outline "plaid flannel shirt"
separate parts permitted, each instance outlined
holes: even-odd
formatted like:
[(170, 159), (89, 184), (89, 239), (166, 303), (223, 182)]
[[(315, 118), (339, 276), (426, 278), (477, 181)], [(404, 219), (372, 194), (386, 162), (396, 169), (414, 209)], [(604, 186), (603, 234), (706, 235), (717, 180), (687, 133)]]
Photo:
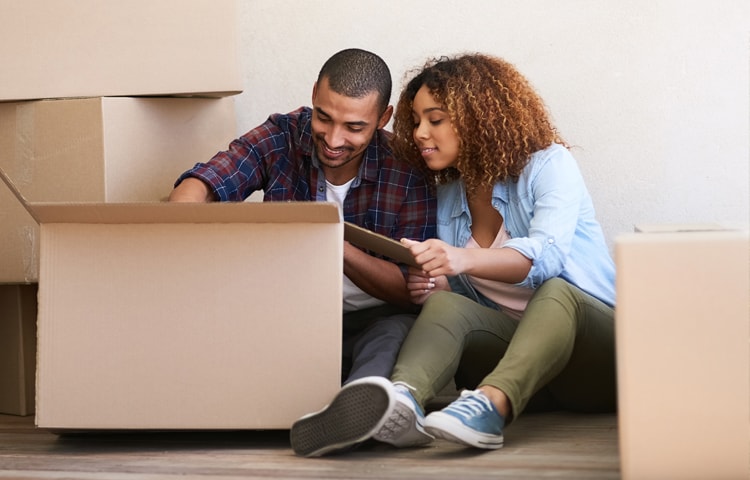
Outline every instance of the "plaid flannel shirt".
[[(207, 183), (220, 201), (242, 201), (258, 190), (264, 190), (264, 201), (326, 201), (325, 177), (314, 155), (311, 126), (312, 110), (308, 107), (302, 107), (288, 114), (273, 114), (261, 125), (233, 141), (227, 150), (218, 153), (206, 163), (198, 163), (179, 178), (176, 185), (188, 177), (196, 177)], [(343, 208), (344, 220), (394, 239), (407, 238), (421, 241), (436, 236), (436, 199), (423, 176), (405, 162), (396, 160), (388, 144), (390, 134), (383, 130), (378, 130), (366, 149), (360, 169), (346, 197)]]

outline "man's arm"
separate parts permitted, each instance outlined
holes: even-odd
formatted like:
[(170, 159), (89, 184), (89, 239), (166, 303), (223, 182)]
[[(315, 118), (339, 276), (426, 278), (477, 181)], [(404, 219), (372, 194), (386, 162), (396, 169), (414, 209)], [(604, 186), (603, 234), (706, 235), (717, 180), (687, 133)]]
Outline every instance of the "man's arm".
[(358, 287), (372, 296), (394, 305), (408, 308), (413, 306), (403, 273), (398, 265), (389, 261), (374, 257), (352, 245), (348, 242), (344, 242), (344, 274), (352, 280)]
[[(417, 174), (407, 165), (395, 161), (387, 155), (383, 163), (389, 168), (381, 168), (379, 180), (376, 187), (362, 188), (357, 192), (363, 205), (368, 205), (370, 209), (384, 214), (377, 217), (380, 222), (366, 226), (373, 231), (398, 241), (402, 238), (408, 238), (420, 241), (436, 236), (436, 197), (423, 176)], [(406, 307), (414, 307), (407, 285), (405, 267), (384, 259), (372, 256), (345, 241), (344, 246), (344, 272), (361, 290), (374, 297), (391, 304)], [(367, 222), (364, 214), (359, 222), (348, 220), (363, 227)]]
[(168, 201), (173, 202), (194, 202), (201, 203), (214, 201), (215, 198), (212, 192), (206, 184), (201, 179), (190, 177), (184, 179), (180, 184), (173, 189), (169, 196)]

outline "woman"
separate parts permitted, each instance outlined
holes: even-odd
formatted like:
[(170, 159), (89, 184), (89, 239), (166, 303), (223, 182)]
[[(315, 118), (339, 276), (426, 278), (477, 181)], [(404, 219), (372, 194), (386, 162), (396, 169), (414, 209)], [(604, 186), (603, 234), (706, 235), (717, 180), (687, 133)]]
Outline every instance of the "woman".
[[(349, 438), (328, 442), (337, 448), (371, 437), (400, 447), (424, 444), (437, 437), (479, 448), (495, 449), (503, 446), (503, 427), (528, 407), (592, 412), (613, 411), (616, 406), (614, 337), (614, 267), (589, 195), (575, 161), (553, 125), (543, 102), (528, 82), (509, 62), (478, 53), (432, 61), (405, 86), (397, 106), (393, 145), (397, 155), (430, 172), (438, 187), (438, 238), (417, 242), (404, 239), (421, 268), (410, 270), (408, 285), (414, 302), (424, 307), (403, 345), (390, 381), (376, 377), (345, 387), (332, 403), (328, 417), (324, 412), (311, 422), (317, 431), (345, 421)], [(453, 380), (465, 390), (451, 405), (424, 418), (423, 406)], [(370, 398), (384, 398), (375, 409)]]

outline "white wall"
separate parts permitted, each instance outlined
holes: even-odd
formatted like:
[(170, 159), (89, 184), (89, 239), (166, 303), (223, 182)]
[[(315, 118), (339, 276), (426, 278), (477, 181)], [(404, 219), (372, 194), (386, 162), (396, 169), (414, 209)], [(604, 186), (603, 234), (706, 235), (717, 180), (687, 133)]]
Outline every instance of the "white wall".
[(750, 3), (746, 0), (519, 0), (383, 0), (354, 2), (342, 0), (272, 1), (240, 0), (240, 38), (245, 90), (237, 99), (239, 133), (244, 133), (274, 112), (285, 112), (310, 103), (312, 85), (322, 64), (334, 51), (355, 46), (373, 51), (389, 62), (394, 79), (394, 104), (407, 71), (421, 65), (427, 57), (475, 51), (501, 56), (517, 65), (543, 95), (563, 136), (572, 144), (611, 246), (618, 233), (629, 232), (639, 223), (712, 222), (745, 227), (749, 222), (750, 64)]

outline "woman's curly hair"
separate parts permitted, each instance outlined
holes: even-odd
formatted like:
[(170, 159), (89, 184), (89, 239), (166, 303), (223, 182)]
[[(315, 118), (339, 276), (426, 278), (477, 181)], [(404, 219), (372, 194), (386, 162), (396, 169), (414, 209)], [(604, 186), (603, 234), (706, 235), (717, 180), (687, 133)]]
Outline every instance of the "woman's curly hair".
[[(568, 147), (553, 125), (544, 103), (524, 76), (511, 64), (501, 59), (482, 54), (467, 54), (453, 58), (431, 59), (415, 77), (410, 80), (400, 95), (394, 119), (394, 136), (392, 143), (396, 155), (414, 165), (439, 184), (461, 177), (469, 193), (481, 188), (489, 188), (497, 182), (510, 178), (516, 181), (532, 154), (557, 142)], [(459, 141), (459, 152), (455, 167), (436, 172), (429, 170), (413, 138), (415, 123), (412, 110), (414, 97), (424, 84), (447, 112)]]

